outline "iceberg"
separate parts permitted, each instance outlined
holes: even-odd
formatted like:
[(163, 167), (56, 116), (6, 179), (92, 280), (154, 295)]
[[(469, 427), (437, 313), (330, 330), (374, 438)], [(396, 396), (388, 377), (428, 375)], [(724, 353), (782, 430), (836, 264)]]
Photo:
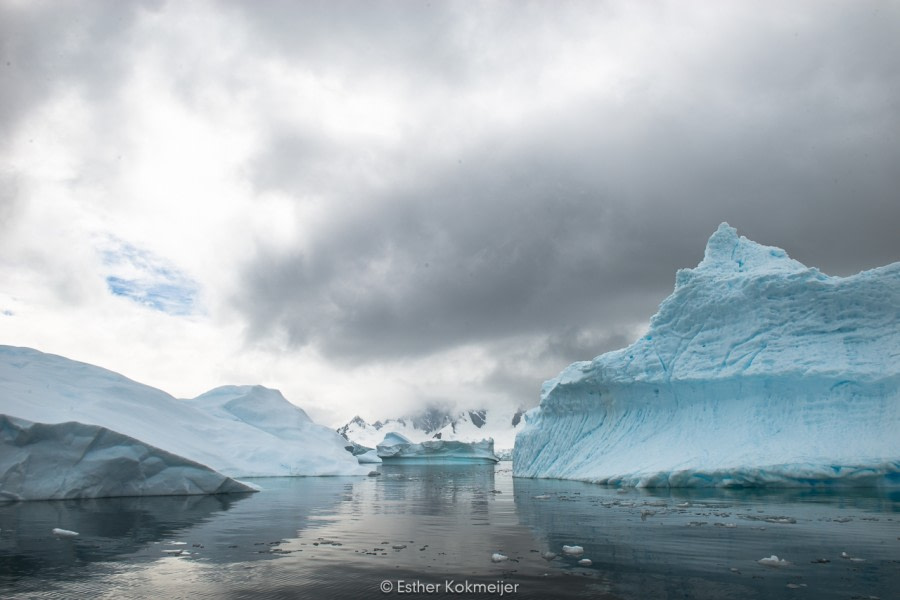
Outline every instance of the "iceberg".
[(386, 464), (492, 464), (500, 461), (493, 453), (493, 439), (487, 439), (476, 442), (464, 442), (452, 440), (430, 440), (419, 443), (414, 443), (400, 433), (390, 432), (376, 448), (378, 457)]
[(710, 238), (703, 259), (696, 268), (677, 271), (674, 292), (662, 302), (646, 334), (628, 347), (573, 364), (542, 386), (540, 405), (525, 414), (526, 426), (517, 436), (513, 458), (514, 476), (571, 479), (623, 486), (713, 486), (900, 485), (900, 293), (900, 262), (845, 277), (831, 277), (791, 259), (783, 249), (761, 245), (740, 236), (724, 222)]
[(434, 439), (473, 442), (488, 438), (493, 438), (497, 456), (506, 455), (509, 461), (517, 431), (522, 422), (524, 410), (507, 402), (485, 408), (459, 410), (440, 406), (428, 405), (411, 414), (402, 417), (379, 420), (370, 424), (358, 415), (336, 431), (351, 443), (374, 448), (388, 431), (399, 433), (412, 440)]
[[(74, 422), (54, 424), (44, 424), (0, 415), (0, 501), (88, 498), (130, 496), (186, 495), (250, 492), (254, 489), (199, 464), (102, 427)], [(54, 528), (53, 533), (58, 536), (72, 536), (78, 533)]]
[(138, 383), (106, 369), (26, 348), (0, 346), (0, 413), (37, 423), (54, 424), (74, 422), (101, 427), (205, 466), (230, 477), (274, 476), (364, 475), (369, 471), (344, 449), (345, 441), (331, 429), (313, 423), (303, 410), (287, 401), (278, 391), (259, 386), (227, 386), (215, 389), (191, 400), (179, 400), (158, 389)]

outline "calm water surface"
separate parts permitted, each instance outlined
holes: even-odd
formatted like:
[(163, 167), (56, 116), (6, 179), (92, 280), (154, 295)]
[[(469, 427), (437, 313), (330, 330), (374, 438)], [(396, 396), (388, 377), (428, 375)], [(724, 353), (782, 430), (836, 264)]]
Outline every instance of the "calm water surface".
[[(748, 598), (900, 598), (900, 493), (893, 491), (766, 492), (754, 491), (626, 491), (572, 482), (512, 479), (509, 462), (493, 466), (380, 467), (380, 478), (270, 478), (253, 480), (266, 490), (251, 495), (20, 503), (0, 506), (0, 597), (21, 598), (606, 598)], [(759, 564), (757, 560), (774, 554), (790, 563), (776, 567)], [(58, 539), (50, 533), (56, 527), (80, 532), (78, 538)], [(561, 556), (563, 544), (583, 546), (583, 556)], [(492, 563), (492, 554), (501, 552), (508, 560)], [(590, 567), (577, 564), (582, 557), (592, 560)]]

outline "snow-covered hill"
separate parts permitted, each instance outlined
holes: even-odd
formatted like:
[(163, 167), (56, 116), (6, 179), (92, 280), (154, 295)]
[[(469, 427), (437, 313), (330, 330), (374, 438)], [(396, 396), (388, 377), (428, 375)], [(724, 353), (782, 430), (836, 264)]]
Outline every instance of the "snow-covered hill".
[(400, 418), (381, 420), (371, 424), (357, 416), (336, 431), (346, 439), (366, 447), (374, 448), (390, 432), (396, 432), (415, 442), (437, 439), (473, 442), (492, 437), (498, 456), (513, 448), (516, 433), (523, 424), (522, 418), (523, 410), (515, 408), (496, 408), (454, 411), (431, 407), (426, 409), (420, 413)]
[(179, 400), (160, 390), (136, 382), (106, 369), (28, 348), (0, 346), (0, 413), (39, 423), (55, 424), (71, 421), (100, 426), (201, 464), (232, 477), (302, 475), (348, 475), (368, 472), (344, 449), (345, 441), (328, 428), (314, 424), (302, 410), (289, 402), (277, 391), (258, 386), (230, 386), (216, 389), (192, 400)]
[(900, 483), (900, 262), (847, 277), (830, 277), (789, 258), (784, 251), (739, 237), (734, 229), (723, 223), (710, 239), (699, 267), (678, 271), (674, 293), (662, 303), (646, 335), (628, 347), (566, 368), (560, 375), (544, 384), (540, 406), (526, 414), (527, 426), (517, 435), (513, 469), (516, 476), (578, 479), (628, 485), (665, 486), (750, 485), (804, 485), (821, 481), (864, 485)]

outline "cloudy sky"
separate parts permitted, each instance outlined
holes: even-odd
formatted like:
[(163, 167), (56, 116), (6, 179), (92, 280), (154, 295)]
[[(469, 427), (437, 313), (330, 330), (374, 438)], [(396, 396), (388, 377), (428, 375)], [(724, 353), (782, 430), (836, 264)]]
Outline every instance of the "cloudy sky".
[(726, 220), (750, 239), (785, 248), (793, 258), (838, 276), (900, 260), (900, 2), (866, 0), (591, 2), (362, 1), (80, 2), (0, 1), (0, 343), (27, 346), (103, 366), (185, 398), (228, 383), (261, 383), (281, 390), (320, 422), (337, 426), (357, 413), (368, 419), (394, 416), (424, 402), (470, 407), (537, 404), (540, 383), (569, 363), (626, 345), (641, 333), (659, 302), (671, 291), (676, 268), (695, 266), (714, 227)]

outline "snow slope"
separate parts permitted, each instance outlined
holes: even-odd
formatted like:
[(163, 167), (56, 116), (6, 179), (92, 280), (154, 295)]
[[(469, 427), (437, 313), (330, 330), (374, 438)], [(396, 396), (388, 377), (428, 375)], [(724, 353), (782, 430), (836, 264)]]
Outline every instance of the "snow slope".
[(64, 499), (156, 495), (182, 495), (250, 492), (254, 489), (201, 465), (105, 428), (73, 422), (48, 425), (0, 415), (0, 500)]
[(541, 405), (526, 414), (527, 426), (518, 434), (514, 454), (514, 475), (529, 477), (568, 478), (623, 485), (657, 486), (802, 485), (824, 482), (863, 485), (900, 484), (900, 291), (900, 262), (847, 277), (830, 277), (789, 258), (783, 250), (749, 241), (724, 222), (709, 240), (703, 261), (695, 268), (677, 271), (675, 292), (661, 304), (647, 334), (627, 348), (571, 365), (543, 386)]
[(277, 440), (274, 446), (252, 446), (245, 444), (246, 451), (241, 456), (253, 456), (254, 460), (273, 465), (281, 465), (284, 474), (327, 475), (342, 474), (366, 474), (366, 469), (348, 469), (348, 464), (358, 463), (352, 455), (347, 462), (346, 440), (329, 428), (315, 424), (302, 409), (287, 401), (279, 391), (258, 385), (253, 386), (225, 386), (216, 388), (197, 397), (183, 402), (209, 415), (215, 422), (255, 429), (258, 437)]
[(313, 424), (303, 411), (286, 401), (279, 392), (256, 386), (218, 388), (193, 400), (178, 400), (162, 391), (133, 381), (106, 369), (26, 348), (0, 346), (0, 413), (40, 423), (61, 423), (73, 421), (103, 427), (207, 466), (231, 477), (305, 475), (346, 475), (367, 473), (344, 448), (344, 441), (330, 429)]

